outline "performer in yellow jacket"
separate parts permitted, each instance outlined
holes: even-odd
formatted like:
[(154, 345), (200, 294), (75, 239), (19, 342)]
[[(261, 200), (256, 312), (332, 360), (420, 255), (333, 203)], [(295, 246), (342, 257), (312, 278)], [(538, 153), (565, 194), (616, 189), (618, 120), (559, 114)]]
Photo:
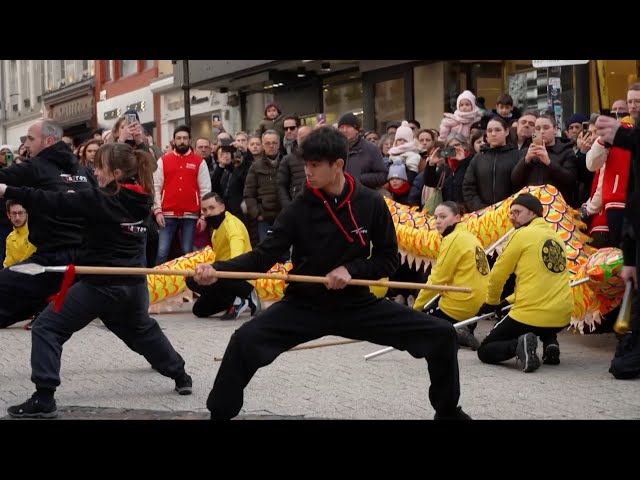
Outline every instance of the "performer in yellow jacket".
[[(486, 297), (489, 266), (485, 253), (477, 237), (466, 228), (465, 224), (461, 223), (461, 211), (459, 205), (451, 201), (447, 201), (438, 205), (434, 212), (436, 228), (443, 237), (436, 263), (429, 277), (427, 284), (439, 284), (472, 287), (472, 293), (450, 292), (442, 292), (438, 302), (426, 309), (425, 313), (456, 323), (474, 316)], [(464, 327), (457, 329), (459, 345), (468, 347), (475, 351), (480, 344), (473, 334), (473, 329)], [(421, 311), (437, 293), (432, 290), (421, 290), (413, 308)]]
[(495, 364), (516, 357), (521, 362), (523, 371), (531, 372), (539, 368), (540, 361), (537, 355), (537, 336), (543, 341), (543, 364), (558, 365), (560, 352), (556, 334), (569, 324), (572, 307), (571, 287), (564, 242), (542, 217), (543, 207), (539, 200), (528, 192), (514, 198), (510, 210), (510, 220), (516, 229), (490, 273), (486, 303), (480, 308), (479, 315), (497, 310), (503, 285), (511, 273), (516, 273), (515, 293), (507, 299), (513, 306), (508, 315), (496, 324), (479, 348), (478, 356), (481, 362)]
[(13, 226), (13, 231), (6, 237), (6, 251), (3, 266), (5, 268), (27, 259), (36, 251), (36, 247), (28, 241), (28, 237), (29, 233), (27, 221), (28, 217), (26, 210), (22, 205), (9, 199), (6, 204), (7, 215)]
[[(251, 310), (251, 315), (255, 316), (261, 310), (261, 305), (252, 283), (242, 280), (221, 279), (212, 285), (204, 286), (197, 284), (192, 278), (188, 278), (186, 283), (189, 288), (200, 296), (194, 304), (192, 311), (197, 317), (207, 317), (226, 310), (221, 320), (235, 320), (248, 306)], [(252, 250), (248, 232), (243, 222), (226, 210), (224, 201), (216, 192), (210, 192), (201, 198), (201, 209), (208, 226), (213, 230), (212, 243), (217, 261), (229, 260)]]

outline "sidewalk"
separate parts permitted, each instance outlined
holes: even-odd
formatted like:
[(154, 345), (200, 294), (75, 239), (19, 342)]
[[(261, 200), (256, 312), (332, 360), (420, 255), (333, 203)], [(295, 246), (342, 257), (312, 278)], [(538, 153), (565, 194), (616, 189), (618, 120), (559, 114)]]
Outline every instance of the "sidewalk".
[[(155, 315), (161, 327), (185, 359), (188, 371), (194, 379), (194, 395), (180, 397), (173, 389), (173, 381), (153, 371), (142, 357), (132, 352), (97, 320), (76, 335), (65, 345), (62, 363), (62, 384), (56, 395), (61, 418), (120, 418), (207, 419), (206, 400), (219, 364), (213, 357), (222, 357), (230, 336), (249, 316), (230, 322), (213, 319), (198, 319), (187, 313)], [(426, 363), (403, 352), (395, 352), (367, 361), (362, 357), (382, 347), (362, 342), (284, 353), (273, 364), (260, 370), (245, 391), (245, 405), (239, 419), (277, 418), (372, 419), (432, 419), (434, 413), (428, 401), (428, 375)], [(613, 334), (585, 335), (564, 332), (559, 335), (561, 358), (560, 366), (542, 366), (537, 372), (526, 374), (515, 368), (515, 360), (499, 366), (483, 365), (474, 353), (465, 349), (460, 349), (461, 406), (475, 419), (640, 419), (640, 382), (616, 380), (607, 372), (616, 342)], [(30, 379), (30, 333), (22, 329), (22, 323), (0, 332), (0, 416), (4, 416), (8, 406), (22, 402), (34, 392)], [(478, 326), (478, 338), (482, 339), (492, 324), (485, 322)], [(322, 343), (342, 339), (338, 337), (326, 337), (310, 343)]]

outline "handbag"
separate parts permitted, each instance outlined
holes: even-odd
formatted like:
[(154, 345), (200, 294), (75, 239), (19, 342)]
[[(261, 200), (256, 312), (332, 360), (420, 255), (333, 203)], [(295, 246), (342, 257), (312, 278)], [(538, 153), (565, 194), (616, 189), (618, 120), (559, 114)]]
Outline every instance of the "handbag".
[(443, 168), (436, 187), (424, 186), (422, 191), (421, 200), (423, 207), (423, 212), (428, 214), (433, 215), (436, 207), (443, 202), (442, 188), (446, 177), (446, 169)]

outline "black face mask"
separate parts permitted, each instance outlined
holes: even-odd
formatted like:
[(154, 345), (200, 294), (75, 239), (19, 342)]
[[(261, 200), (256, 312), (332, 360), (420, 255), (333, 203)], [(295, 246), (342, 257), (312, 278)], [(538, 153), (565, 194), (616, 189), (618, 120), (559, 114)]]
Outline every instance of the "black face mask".
[(219, 228), (225, 217), (225, 213), (223, 210), (223, 212), (217, 215), (209, 216), (210, 217), (205, 217), (205, 220), (208, 226), (212, 228), (213, 230), (217, 230)]
[(180, 145), (175, 147), (176, 152), (182, 155), (186, 154), (189, 150), (190, 147), (187, 145)]
[(135, 148), (137, 145), (135, 141), (136, 140), (130, 139), (126, 139), (124, 143), (129, 145), (133, 148)]

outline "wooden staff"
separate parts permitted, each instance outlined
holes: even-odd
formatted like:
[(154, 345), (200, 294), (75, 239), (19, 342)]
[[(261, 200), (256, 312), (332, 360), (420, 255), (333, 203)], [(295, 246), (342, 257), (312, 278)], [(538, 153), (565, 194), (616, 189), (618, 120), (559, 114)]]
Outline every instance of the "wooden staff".
[[(195, 276), (195, 270), (178, 270), (130, 267), (108, 267), (74, 266), (76, 274), (111, 275), (162, 275), (191, 277)], [(255, 272), (236, 272), (216, 271), (216, 278), (246, 280), (266, 279), (281, 280), (288, 282), (318, 283), (327, 284), (329, 279), (323, 276), (317, 276), (286, 274), (279, 274)], [(419, 283), (356, 279), (352, 279), (346, 282), (350, 285), (365, 286), (375, 286), (402, 289), (422, 289), (470, 293), (472, 288), (441, 285), (430, 285)], [(17, 272), (31, 275), (35, 275), (47, 272), (54, 273), (66, 273), (68, 266), (43, 266), (33, 263), (10, 266), (10, 269)]]

